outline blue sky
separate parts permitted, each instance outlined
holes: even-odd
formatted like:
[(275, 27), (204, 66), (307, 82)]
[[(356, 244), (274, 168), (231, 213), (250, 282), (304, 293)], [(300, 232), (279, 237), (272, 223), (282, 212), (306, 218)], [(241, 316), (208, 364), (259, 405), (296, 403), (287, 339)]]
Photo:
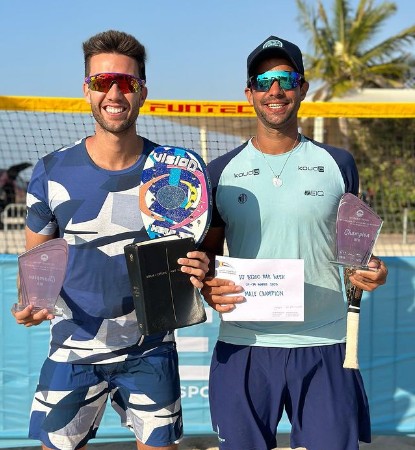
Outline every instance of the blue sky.
[[(82, 42), (94, 34), (111, 28), (125, 31), (134, 35), (146, 46), (148, 55), (147, 68), (147, 82), (150, 99), (217, 100), (245, 100), (244, 93), (246, 70), (246, 58), (250, 51), (271, 34), (293, 41), (307, 53), (307, 35), (301, 30), (296, 18), (298, 13), (295, 0), (270, 0), (266, 1), (244, 0), (127, 0), (123, 1), (103, 0), (17, 0), (0, 0), (1, 95), (18, 95), (72, 97), (82, 97), (83, 65)], [(379, 33), (380, 40), (414, 24), (413, 0), (395, 0), (399, 10)], [(329, 11), (335, 0), (323, 0)], [(353, 6), (359, 1), (351, 0)], [(376, 5), (383, 0), (375, 0)]]

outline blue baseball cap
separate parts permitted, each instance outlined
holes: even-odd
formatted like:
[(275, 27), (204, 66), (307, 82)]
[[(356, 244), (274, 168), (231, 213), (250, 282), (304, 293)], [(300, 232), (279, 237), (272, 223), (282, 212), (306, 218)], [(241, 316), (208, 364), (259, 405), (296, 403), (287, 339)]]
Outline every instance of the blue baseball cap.
[(254, 73), (254, 71), (258, 64), (264, 59), (274, 56), (284, 57), (291, 61), (298, 73), (304, 75), (304, 69), (302, 53), (298, 46), (290, 42), (275, 36), (270, 36), (256, 48), (251, 52), (247, 59), (247, 70), (248, 80)]

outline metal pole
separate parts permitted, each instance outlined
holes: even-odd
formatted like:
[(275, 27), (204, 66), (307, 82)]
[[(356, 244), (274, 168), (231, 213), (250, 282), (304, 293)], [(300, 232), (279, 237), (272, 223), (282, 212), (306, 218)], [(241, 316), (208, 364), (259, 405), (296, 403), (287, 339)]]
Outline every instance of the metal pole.
[(408, 213), (408, 208), (405, 207), (403, 210), (403, 231), (402, 242), (403, 244), (407, 244), (407, 231)]
[(202, 159), (207, 163), (208, 161), (207, 156), (207, 131), (205, 126), (201, 126), (200, 129), (199, 134), (200, 138), (201, 154)]

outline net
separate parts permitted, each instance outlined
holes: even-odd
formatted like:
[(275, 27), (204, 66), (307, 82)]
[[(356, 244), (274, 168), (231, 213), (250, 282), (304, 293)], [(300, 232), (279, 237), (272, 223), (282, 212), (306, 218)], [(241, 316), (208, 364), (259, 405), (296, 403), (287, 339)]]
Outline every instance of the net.
[[(299, 112), (301, 132), (309, 137), (332, 145), (346, 148), (354, 155), (359, 169), (361, 181), (360, 194), (384, 220), (384, 225), (375, 250), (375, 254), (387, 256), (415, 255), (415, 185), (413, 181), (415, 173), (415, 105), (411, 103), (349, 103), (303, 102)], [(33, 166), (42, 156), (94, 132), (94, 122), (88, 105), (83, 99), (0, 96), (0, 226), (1, 230), (0, 253), (21, 253), (24, 248), (25, 187), (30, 177)], [(162, 145), (172, 145), (194, 149), (207, 162), (234, 148), (255, 134), (256, 118), (252, 107), (246, 102), (179, 101), (147, 100), (141, 111), (137, 124), (138, 133)]]

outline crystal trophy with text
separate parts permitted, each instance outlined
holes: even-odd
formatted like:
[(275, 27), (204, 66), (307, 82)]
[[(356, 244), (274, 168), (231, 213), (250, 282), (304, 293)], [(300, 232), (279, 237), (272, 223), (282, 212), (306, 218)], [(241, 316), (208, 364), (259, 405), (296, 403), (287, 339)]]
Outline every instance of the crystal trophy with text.
[(39, 311), (45, 309), (51, 314), (58, 316), (62, 315), (63, 310), (55, 305), (64, 282), (68, 258), (68, 245), (65, 239), (61, 238), (57, 238), (46, 242), (35, 247), (23, 253), (18, 256), (19, 284), (19, 302), (13, 305), (13, 311), (20, 311), (24, 309), (29, 305), (33, 305), (33, 312)]
[(336, 259), (333, 263), (352, 269), (367, 269), (367, 265), (370, 259), (375, 244), (380, 232), (383, 222), (381, 218), (365, 203), (355, 195), (347, 193), (342, 196), (338, 209), (336, 227), (336, 234), (337, 244)]
[(347, 193), (342, 196), (338, 209), (336, 225), (336, 232), (337, 246), (336, 259), (333, 263), (343, 267), (344, 285), (347, 303), (347, 331), (345, 357), (343, 367), (347, 369), (358, 369), (358, 344), (359, 326), (360, 306), (363, 290), (352, 284), (350, 277), (356, 269), (370, 270), (368, 264), (383, 223), (382, 219), (365, 203), (355, 195)]

